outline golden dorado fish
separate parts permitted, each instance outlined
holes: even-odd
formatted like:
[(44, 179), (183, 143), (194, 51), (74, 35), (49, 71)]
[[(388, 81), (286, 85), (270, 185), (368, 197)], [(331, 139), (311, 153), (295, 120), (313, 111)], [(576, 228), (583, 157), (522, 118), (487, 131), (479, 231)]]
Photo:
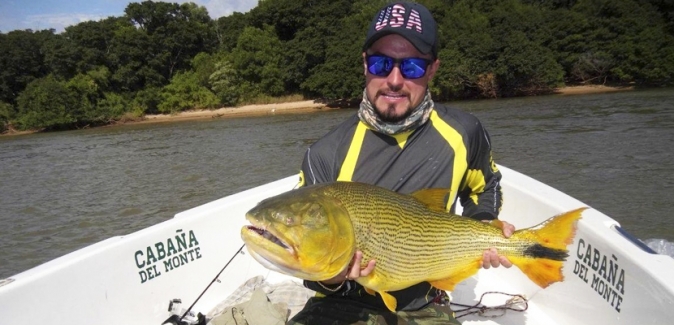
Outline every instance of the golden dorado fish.
[(371, 294), (378, 293), (391, 311), (396, 311), (397, 300), (387, 292), (400, 290), (424, 281), (442, 290), (452, 291), (456, 284), (473, 275), (481, 268), (484, 251), (492, 247), (518, 267), (534, 282), (543, 287), (564, 279), (561, 270), (564, 261), (568, 255), (566, 246), (571, 243), (582, 208), (553, 217), (535, 227), (518, 230), (508, 239), (497, 226), (465, 217), (449, 214), (444, 210), (446, 189), (430, 189), (418, 191), (411, 195), (400, 194), (377, 186), (352, 182), (336, 182), (313, 185), (290, 191), (262, 201), (245, 215), (251, 225), (242, 227), (241, 235), (252, 256), (267, 268), (307, 280), (320, 281), (333, 278), (347, 267), (357, 249), (363, 252), (363, 269), (371, 258), (376, 260), (376, 267), (369, 275), (355, 279)]

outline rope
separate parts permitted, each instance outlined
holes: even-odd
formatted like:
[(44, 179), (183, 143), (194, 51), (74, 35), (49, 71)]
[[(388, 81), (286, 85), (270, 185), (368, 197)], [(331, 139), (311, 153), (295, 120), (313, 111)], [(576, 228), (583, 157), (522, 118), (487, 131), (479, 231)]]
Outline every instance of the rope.
[[(450, 302), (450, 305), (462, 307), (462, 308), (454, 310), (456, 319), (473, 314), (477, 314), (480, 316), (493, 318), (505, 315), (506, 311), (511, 310), (518, 312), (522, 312), (528, 310), (528, 300), (523, 295), (517, 294), (511, 294), (500, 292), (490, 291), (482, 294), (478, 302), (473, 305), (467, 305)], [(503, 304), (495, 306), (486, 306), (481, 303), (486, 294), (498, 294), (512, 297)], [(465, 313), (458, 315), (463, 312)]]

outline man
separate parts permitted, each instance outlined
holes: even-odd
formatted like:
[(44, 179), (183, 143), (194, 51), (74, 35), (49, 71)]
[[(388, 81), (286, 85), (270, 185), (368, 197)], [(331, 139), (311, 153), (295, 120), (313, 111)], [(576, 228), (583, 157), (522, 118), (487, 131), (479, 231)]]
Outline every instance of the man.
[[(358, 114), (348, 119), (315, 143), (308, 149), (302, 165), (300, 185), (339, 181), (358, 181), (376, 185), (404, 193), (409, 193), (426, 188), (448, 188), (447, 210), (453, 212), (456, 199), (463, 205), (463, 215), (485, 221), (496, 219), (501, 208), (500, 174), (492, 160), (489, 136), (477, 118), (472, 115), (433, 102), (428, 87), (440, 64), (438, 59), (437, 26), (429, 11), (418, 3), (388, 4), (377, 13), (370, 25), (363, 49), (363, 63), (366, 85)], [(354, 279), (367, 275), (376, 268), (376, 260), (369, 261), (366, 267), (361, 267), (362, 253), (357, 251), (349, 267), (332, 279), (320, 282), (304, 281), (307, 287), (318, 292), (317, 297), (310, 299), (304, 309), (288, 323), (293, 324), (358, 324), (451, 323), (458, 324), (447, 304), (446, 294), (425, 282), (393, 293), (398, 303), (398, 312), (390, 313), (383, 303), (381, 297), (368, 294)], [(491, 249), (485, 252), (483, 262), (485, 268), (503, 266), (510, 267), (511, 263)], [(515, 228), (504, 221), (504, 236), (509, 237)]]

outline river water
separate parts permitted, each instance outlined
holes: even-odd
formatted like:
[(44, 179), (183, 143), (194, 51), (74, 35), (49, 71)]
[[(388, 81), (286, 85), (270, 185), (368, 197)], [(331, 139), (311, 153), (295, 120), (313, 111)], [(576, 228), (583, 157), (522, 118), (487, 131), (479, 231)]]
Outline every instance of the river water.
[[(67, 253), (109, 237), (126, 234), (168, 219), (176, 213), (240, 191), (296, 173), (306, 147), (356, 110), (347, 109), (327, 112), (153, 124), (140, 124), (0, 138), (0, 279), (30, 268)], [(674, 89), (661, 89), (603, 94), (469, 101), (450, 103), (478, 116), (491, 134), (495, 160), (563, 191), (618, 220), (625, 229), (642, 239), (661, 238), (674, 242), (674, 220), (669, 211), (670, 200), (674, 199)]]

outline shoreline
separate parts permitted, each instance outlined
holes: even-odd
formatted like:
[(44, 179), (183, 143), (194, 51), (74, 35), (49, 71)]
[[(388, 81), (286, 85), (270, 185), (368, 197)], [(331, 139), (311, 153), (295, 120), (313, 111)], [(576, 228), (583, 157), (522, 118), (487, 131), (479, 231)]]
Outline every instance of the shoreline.
[(211, 110), (205, 110), (185, 111), (175, 114), (156, 114), (146, 115), (141, 119), (132, 121), (115, 123), (115, 125), (124, 124), (155, 123), (192, 120), (221, 118), (242, 117), (294, 113), (299, 113), (330, 110), (335, 108), (331, 108), (325, 103), (320, 103), (314, 100), (306, 100), (304, 101), (290, 102), (274, 104), (262, 104), (248, 105), (236, 107), (227, 107)]
[(567, 86), (555, 89), (552, 94), (555, 95), (574, 95), (589, 94), (602, 93), (615, 92), (635, 90), (635, 86), (616, 86), (594, 85), (581, 85), (579, 86)]
[[(121, 122), (117, 124), (152, 123), (191, 120), (213, 118), (243, 117), (278, 114), (285, 113), (298, 113), (339, 109), (330, 107), (325, 103), (319, 103), (313, 100), (300, 101), (275, 104), (249, 105), (237, 107), (225, 107), (213, 110), (186, 111), (175, 114), (161, 114), (147, 115), (140, 120), (135, 121)], [(634, 87), (615, 87), (600, 85), (585, 85), (583, 86), (573, 86), (558, 88), (553, 91), (551, 95), (574, 95), (600, 93), (634, 90)]]
[[(118, 121), (100, 127), (110, 127), (133, 124), (159, 123), (222, 118), (262, 116), (266, 115), (317, 112), (339, 109), (331, 107), (326, 103), (319, 102), (315, 100), (305, 100), (301, 101), (272, 104), (262, 104), (248, 105), (236, 107), (227, 107), (211, 110), (184, 111), (176, 114), (156, 114), (146, 115), (136, 120)], [(551, 95), (577, 95), (625, 91), (634, 90), (635, 88), (631, 86), (625, 87), (618, 87), (599, 85), (584, 85), (582, 86), (570, 86), (558, 88), (553, 91)], [(9, 136), (35, 133), (38, 131), (22, 131), (10, 130), (0, 134), (0, 136)]]

